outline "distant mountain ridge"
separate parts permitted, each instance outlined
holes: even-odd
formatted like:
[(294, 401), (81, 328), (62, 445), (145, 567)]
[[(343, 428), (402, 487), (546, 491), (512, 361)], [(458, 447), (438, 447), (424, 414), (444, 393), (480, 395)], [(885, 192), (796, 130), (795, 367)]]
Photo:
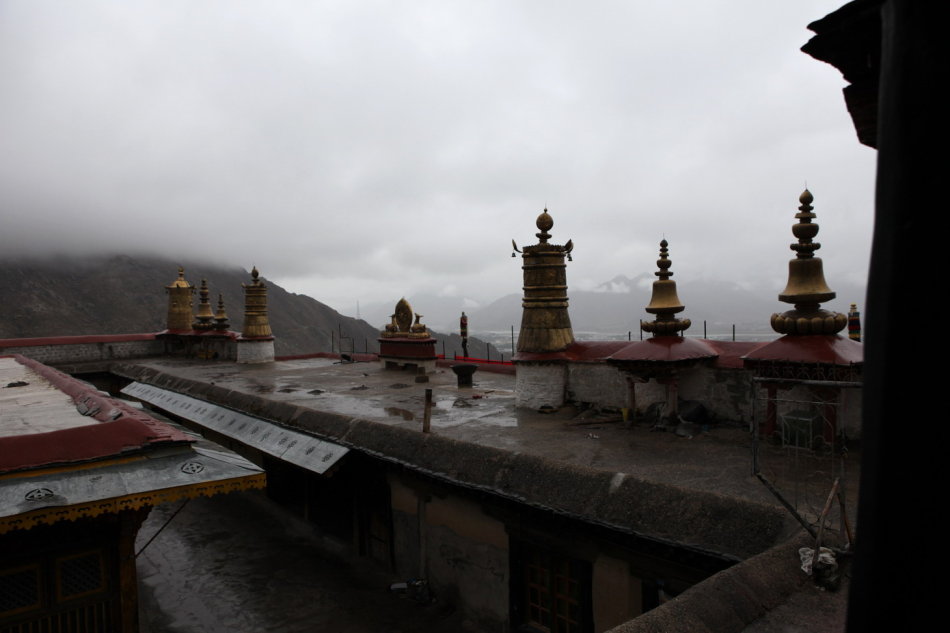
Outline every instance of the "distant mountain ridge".
[[(179, 264), (184, 267), (186, 280), (198, 288), (202, 279), (207, 279), (213, 308), (217, 308), (218, 294), (222, 293), (232, 330), (240, 331), (243, 323), (244, 301), (242, 283), (250, 283), (250, 273), (242, 268), (189, 260), (179, 262), (157, 257), (107, 256), (79, 256), (0, 260), (0, 338), (10, 338), (155, 332), (166, 329), (167, 297), (164, 288), (176, 278)], [(260, 271), (268, 289), (268, 315), (275, 338), (277, 356), (339, 351), (339, 336), (352, 339), (355, 352), (378, 351), (378, 338), (382, 323), (375, 325), (342, 314), (309, 296), (290, 293), (266, 277), (266, 271)], [(440, 353), (444, 349), (450, 357), (456, 349), (461, 355), (461, 339), (457, 336), (434, 333)], [(484, 351), (484, 343), (473, 341), (470, 347)], [(492, 347), (492, 356), (499, 353)]]

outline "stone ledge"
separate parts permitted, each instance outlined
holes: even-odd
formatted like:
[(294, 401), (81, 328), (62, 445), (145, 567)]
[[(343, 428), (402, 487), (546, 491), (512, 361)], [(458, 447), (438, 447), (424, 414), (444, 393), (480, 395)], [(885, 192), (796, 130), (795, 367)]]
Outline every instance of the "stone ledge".
[(121, 376), (195, 397), (298, 429), (452, 484), (485, 492), (626, 533), (738, 560), (748, 558), (773, 546), (787, 533), (788, 517), (780, 508), (702, 491), (698, 491), (548, 459), (360, 419), (320, 411), (174, 376), (154, 369), (127, 363), (115, 363), (111, 371)]

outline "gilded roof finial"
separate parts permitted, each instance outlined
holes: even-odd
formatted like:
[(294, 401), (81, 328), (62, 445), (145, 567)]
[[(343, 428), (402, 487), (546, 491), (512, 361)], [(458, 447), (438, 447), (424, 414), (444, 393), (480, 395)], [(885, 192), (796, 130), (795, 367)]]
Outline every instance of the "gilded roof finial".
[(565, 257), (570, 261), (574, 243), (570, 240), (562, 246), (548, 243), (551, 236), (549, 232), (553, 225), (553, 219), (545, 208), (536, 221), (539, 243), (519, 249), (512, 240), (514, 252), (522, 252), (524, 288), (522, 324), (518, 344), (518, 352), (543, 353), (561, 351), (575, 341), (568, 313), (568, 304)]
[(199, 294), (199, 302), (198, 311), (193, 325), (193, 329), (198, 330), (203, 330), (212, 329), (214, 325), (214, 316), (209, 297), (209, 291), (206, 279), (202, 279)]
[(179, 265), (177, 279), (165, 287), (169, 298), (166, 327), (170, 331), (190, 331), (192, 327), (192, 302), (195, 288), (184, 279), (184, 268)]
[(819, 230), (818, 224), (813, 222), (816, 216), (811, 205), (814, 199), (810, 191), (806, 188), (799, 198), (801, 205), (795, 217), (799, 220), (791, 229), (798, 241), (789, 246), (797, 255), (789, 263), (789, 274), (787, 286), (778, 297), (779, 301), (794, 304), (795, 308), (784, 313), (772, 315), (771, 324), (774, 330), (782, 334), (817, 334), (832, 335), (842, 330), (847, 324), (847, 317), (842, 314), (821, 309), (820, 303), (835, 298), (836, 293), (829, 288), (824, 278), (822, 260), (813, 253), (821, 247), (820, 243), (813, 241)]
[(269, 324), (267, 310), (267, 285), (259, 279), (259, 273), (255, 265), (251, 270), (252, 284), (242, 284), (245, 294), (245, 312), (242, 333), (243, 338), (265, 338), (273, 336), (271, 328)]
[(540, 232), (536, 234), (542, 244), (545, 244), (551, 236), (548, 232), (553, 226), (553, 218), (549, 215), (548, 211), (545, 207), (542, 213), (536, 218), (536, 225)]
[(658, 270), (655, 274), (659, 279), (653, 282), (651, 302), (645, 309), (648, 313), (655, 314), (654, 322), (641, 321), (641, 329), (646, 332), (651, 332), (655, 336), (680, 336), (682, 332), (690, 327), (691, 323), (690, 319), (676, 319), (675, 314), (683, 311), (684, 307), (677, 293), (676, 282), (670, 279), (674, 273), (669, 270), (672, 263), (668, 256), (668, 242), (664, 239), (660, 241), (659, 258), (657, 262)]
[(215, 322), (214, 329), (223, 331), (229, 329), (229, 321), (226, 312), (222, 293), (219, 293), (217, 311), (214, 318)]
[(191, 284), (185, 280), (184, 275), (184, 269), (181, 265), (178, 268), (178, 275), (177, 279), (172, 282), (167, 288), (192, 288)]

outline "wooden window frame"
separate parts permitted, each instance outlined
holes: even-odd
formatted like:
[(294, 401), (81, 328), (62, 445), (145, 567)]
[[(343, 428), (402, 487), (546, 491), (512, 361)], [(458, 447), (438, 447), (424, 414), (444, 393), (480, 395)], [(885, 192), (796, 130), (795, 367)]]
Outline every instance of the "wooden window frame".
[(0, 570), (0, 575), (11, 575), (32, 569), (35, 570), (34, 578), (36, 583), (36, 593), (37, 601), (33, 604), (28, 605), (1, 612), (0, 613), (0, 620), (11, 617), (27, 613), (34, 610), (38, 610), (43, 608), (44, 604), (43, 570), (40, 562), (36, 562)]

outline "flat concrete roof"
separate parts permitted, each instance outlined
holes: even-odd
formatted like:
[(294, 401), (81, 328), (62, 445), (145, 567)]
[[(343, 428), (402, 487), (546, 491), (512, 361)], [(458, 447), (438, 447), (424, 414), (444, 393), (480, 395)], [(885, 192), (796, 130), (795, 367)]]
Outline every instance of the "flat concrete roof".
[[(459, 388), (452, 370), (440, 368), (419, 384), (412, 372), (382, 369), (377, 362), (345, 363), (322, 357), (251, 365), (171, 359), (149, 359), (112, 364), (114, 372), (132, 379), (248, 413), (452, 482), (652, 538), (740, 559), (770, 548), (801, 528), (752, 474), (751, 439), (748, 429), (722, 425), (688, 438), (622, 422), (619, 414), (607, 415), (565, 407), (556, 413), (544, 414), (514, 407), (515, 376), (478, 370), (473, 388)], [(431, 434), (421, 433), (426, 389), (433, 389)], [(822, 501), (832, 486), (830, 481), (811, 482)], [(857, 468), (848, 479), (849, 490), (857, 485)]]

